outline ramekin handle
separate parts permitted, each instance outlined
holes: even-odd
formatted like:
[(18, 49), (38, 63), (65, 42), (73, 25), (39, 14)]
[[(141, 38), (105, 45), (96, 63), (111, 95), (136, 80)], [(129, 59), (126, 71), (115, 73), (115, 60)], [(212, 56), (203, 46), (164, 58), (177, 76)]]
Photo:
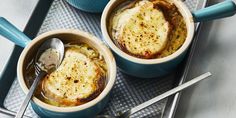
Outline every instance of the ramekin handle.
[(9, 22), (4, 18), (2, 17), (0, 17), (0, 35), (1, 35), (5, 37), (13, 42), (18, 45), (22, 47), (24, 47), (31, 41), (30, 38), (29, 38), (22, 32)]
[(222, 2), (215, 5), (204, 8), (200, 10), (196, 11), (192, 13), (194, 18), (194, 21), (197, 22), (206, 21), (222, 18), (232, 16), (236, 13), (236, 7), (235, 3), (231, 0), (227, 0), (227, 1)]

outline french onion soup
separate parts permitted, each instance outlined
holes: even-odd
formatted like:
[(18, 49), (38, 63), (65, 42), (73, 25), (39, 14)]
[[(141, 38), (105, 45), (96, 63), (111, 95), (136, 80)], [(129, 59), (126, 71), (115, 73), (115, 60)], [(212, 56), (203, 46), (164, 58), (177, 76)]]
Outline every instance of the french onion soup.
[(162, 58), (172, 54), (178, 50), (183, 44), (187, 36), (187, 29), (185, 21), (183, 17), (176, 6), (171, 1), (165, 0), (135, 0), (119, 6), (116, 9), (111, 15), (109, 21), (108, 29), (109, 34), (113, 41), (120, 49), (128, 54), (139, 58), (148, 59)]
[[(105, 86), (106, 82), (107, 69), (105, 61), (103, 56), (95, 49), (84, 43), (80, 43), (76, 44), (65, 44), (65, 51), (64, 58), (60, 66), (53, 72), (47, 75), (43, 78), (38, 87), (35, 93), (35, 96), (44, 102), (52, 105), (61, 107), (76, 106), (86, 103), (96, 98), (103, 90)], [(34, 70), (35, 72), (32, 62), (26, 67), (26, 77), (25, 81), (29, 89), (35, 77)]]

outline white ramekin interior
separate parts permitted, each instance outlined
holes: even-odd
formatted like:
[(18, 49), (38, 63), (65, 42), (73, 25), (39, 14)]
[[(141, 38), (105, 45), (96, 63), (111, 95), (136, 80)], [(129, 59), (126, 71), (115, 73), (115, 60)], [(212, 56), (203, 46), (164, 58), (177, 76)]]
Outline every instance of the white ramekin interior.
[(179, 49), (174, 53), (166, 57), (157, 59), (143, 59), (132, 56), (124, 52), (116, 46), (109, 35), (107, 27), (108, 27), (109, 20), (108, 20), (110, 15), (118, 4), (118, 5), (125, 1), (126, 0), (111, 0), (107, 5), (104, 10), (102, 15), (101, 22), (101, 28), (104, 39), (111, 49), (117, 54), (123, 58), (132, 62), (140, 64), (157, 64), (166, 62), (174, 59), (186, 51), (191, 43), (193, 37), (194, 31), (194, 23), (193, 18), (191, 13), (185, 5), (184, 3), (179, 0), (167, 0), (173, 2), (179, 10), (180, 12), (183, 16), (185, 20), (187, 27), (187, 36), (185, 41), (181, 48)]
[(91, 42), (96, 49), (103, 54), (104, 57), (107, 65), (108, 67), (108, 81), (104, 89), (100, 95), (94, 99), (89, 102), (82, 105), (70, 107), (59, 107), (47, 104), (35, 97), (33, 97), (33, 102), (39, 106), (43, 108), (51, 111), (60, 112), (73, 112), (80, 111), (93, 106), (102, 100), (111, 90), (115, 82), (116, 74), (116, 65), (115, 60), (112, 54), (105, 44), (97, 38), (96, 37), (84, 32), (76, 30), (63, 29), (61, 30), (56, 30), (45, 33), (37, 37), (28, 44), (23, 51), (20, 56), (17, 67), (17, 74), (19, 83), (24, 92), (24, 93), (28, 93), (29, 90), (26, 85), (24, 80), (23, 71), (24, 70), (23, 67), (24, 60), (27, 54), (32, 47), (33, 49), (35, 45), (38, 45), (37, 42), (49, 36), (57, 34), (68, 34), (79, 35), (87, 38), (85, 39), (89, 41), (87, 42)]

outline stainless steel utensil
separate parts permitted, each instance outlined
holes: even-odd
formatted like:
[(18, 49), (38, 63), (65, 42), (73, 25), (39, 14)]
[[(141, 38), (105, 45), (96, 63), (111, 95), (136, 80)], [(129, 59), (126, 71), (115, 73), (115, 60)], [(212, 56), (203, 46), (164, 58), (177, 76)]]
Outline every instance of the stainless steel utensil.
[(201, 75), (183, 84), (168, 91), (158, 96), (143, 103), (126, 111), (118, 113), (120, 114), (116, 116), (102, 115), (97, 116), (96, 118), (127, 118), (131, 115), (151, 105), (169, 96), (174, 94), (187, 88), (209, 77), (210, 75), (211, 77), (211, 73), (209, 72), (206, 73)]
[[(56, 38), (52, 38), (52, 39), (47, 40), (44, 42), (43, 43), (38, 50), (35, 59), (34, 57), (34, 61), (35, 71), (36, 77), (33, 83), (30, 88), (28, 93), (20, 108), (15, 117), (16, 118), (22, 118), (30, 100), (31, 100), (32, 95), (33, 95), (35, 90), (37, 87), (40, 80), (49, 73), (50, 73), (56, 69), (60, 64), (62, 61), (64, 54), (64, 45), (62, 41)], [(58, 55), (59, 57), (58, 61), (53, 62), (52, 66), (43, 65), (39, 64), (43, 62), (39, 62), (39, 60), (40, 56), (48, 49), (54, 49), (59, 53)], [(55, 55), (49, 55), (52, 56), (57, 56)], [(54, 58), (56, 57), (52, 57), (50, 58)]]

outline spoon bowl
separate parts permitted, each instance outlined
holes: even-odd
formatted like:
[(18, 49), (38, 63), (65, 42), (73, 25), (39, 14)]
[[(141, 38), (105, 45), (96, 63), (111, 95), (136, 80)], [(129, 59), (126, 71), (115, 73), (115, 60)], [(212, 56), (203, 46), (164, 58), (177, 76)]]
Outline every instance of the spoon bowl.
[[(39, 65), (40, 65), (39, 62), (40, 56), (45, 52), (50, 49), (54, 50), (54, 53), (48, 53), (48, 54), (48, 55), (43, 55), (45, 60), (43, 61), (47, 61), (50, 63), (44, 62), (42, 63), (47, 64), (44, 66), (48, 66), (50, 67), (49, 68), (45, 67), (45, 69), (44, 70), (49, 73), (50, 73), (56, 69), (61, 63), (63, 59), (64, 53), (64, 45), (62, 41), (60, 39), (56, 38), (52, 38), (52, 39), (47, 40), (43, 42), (43, 43), (38, 50), (36, 55), (34, 59), (34, 64)], [(51, 56), (55, 56), (57, 55), (59, 56), (54, 58)], [(55, 53), (58, 52), (57, 54), (54, 54)], [(53, 66), (51, 66), (48, 65), (53, 65)], [(52, 54), (53, 55), (50, 55), (49, 54)], [(52, 67), (55, 66), (55, 67), (56, 68)], [(41, 68), (42, 70), (44, 69), (42, 68)]]

